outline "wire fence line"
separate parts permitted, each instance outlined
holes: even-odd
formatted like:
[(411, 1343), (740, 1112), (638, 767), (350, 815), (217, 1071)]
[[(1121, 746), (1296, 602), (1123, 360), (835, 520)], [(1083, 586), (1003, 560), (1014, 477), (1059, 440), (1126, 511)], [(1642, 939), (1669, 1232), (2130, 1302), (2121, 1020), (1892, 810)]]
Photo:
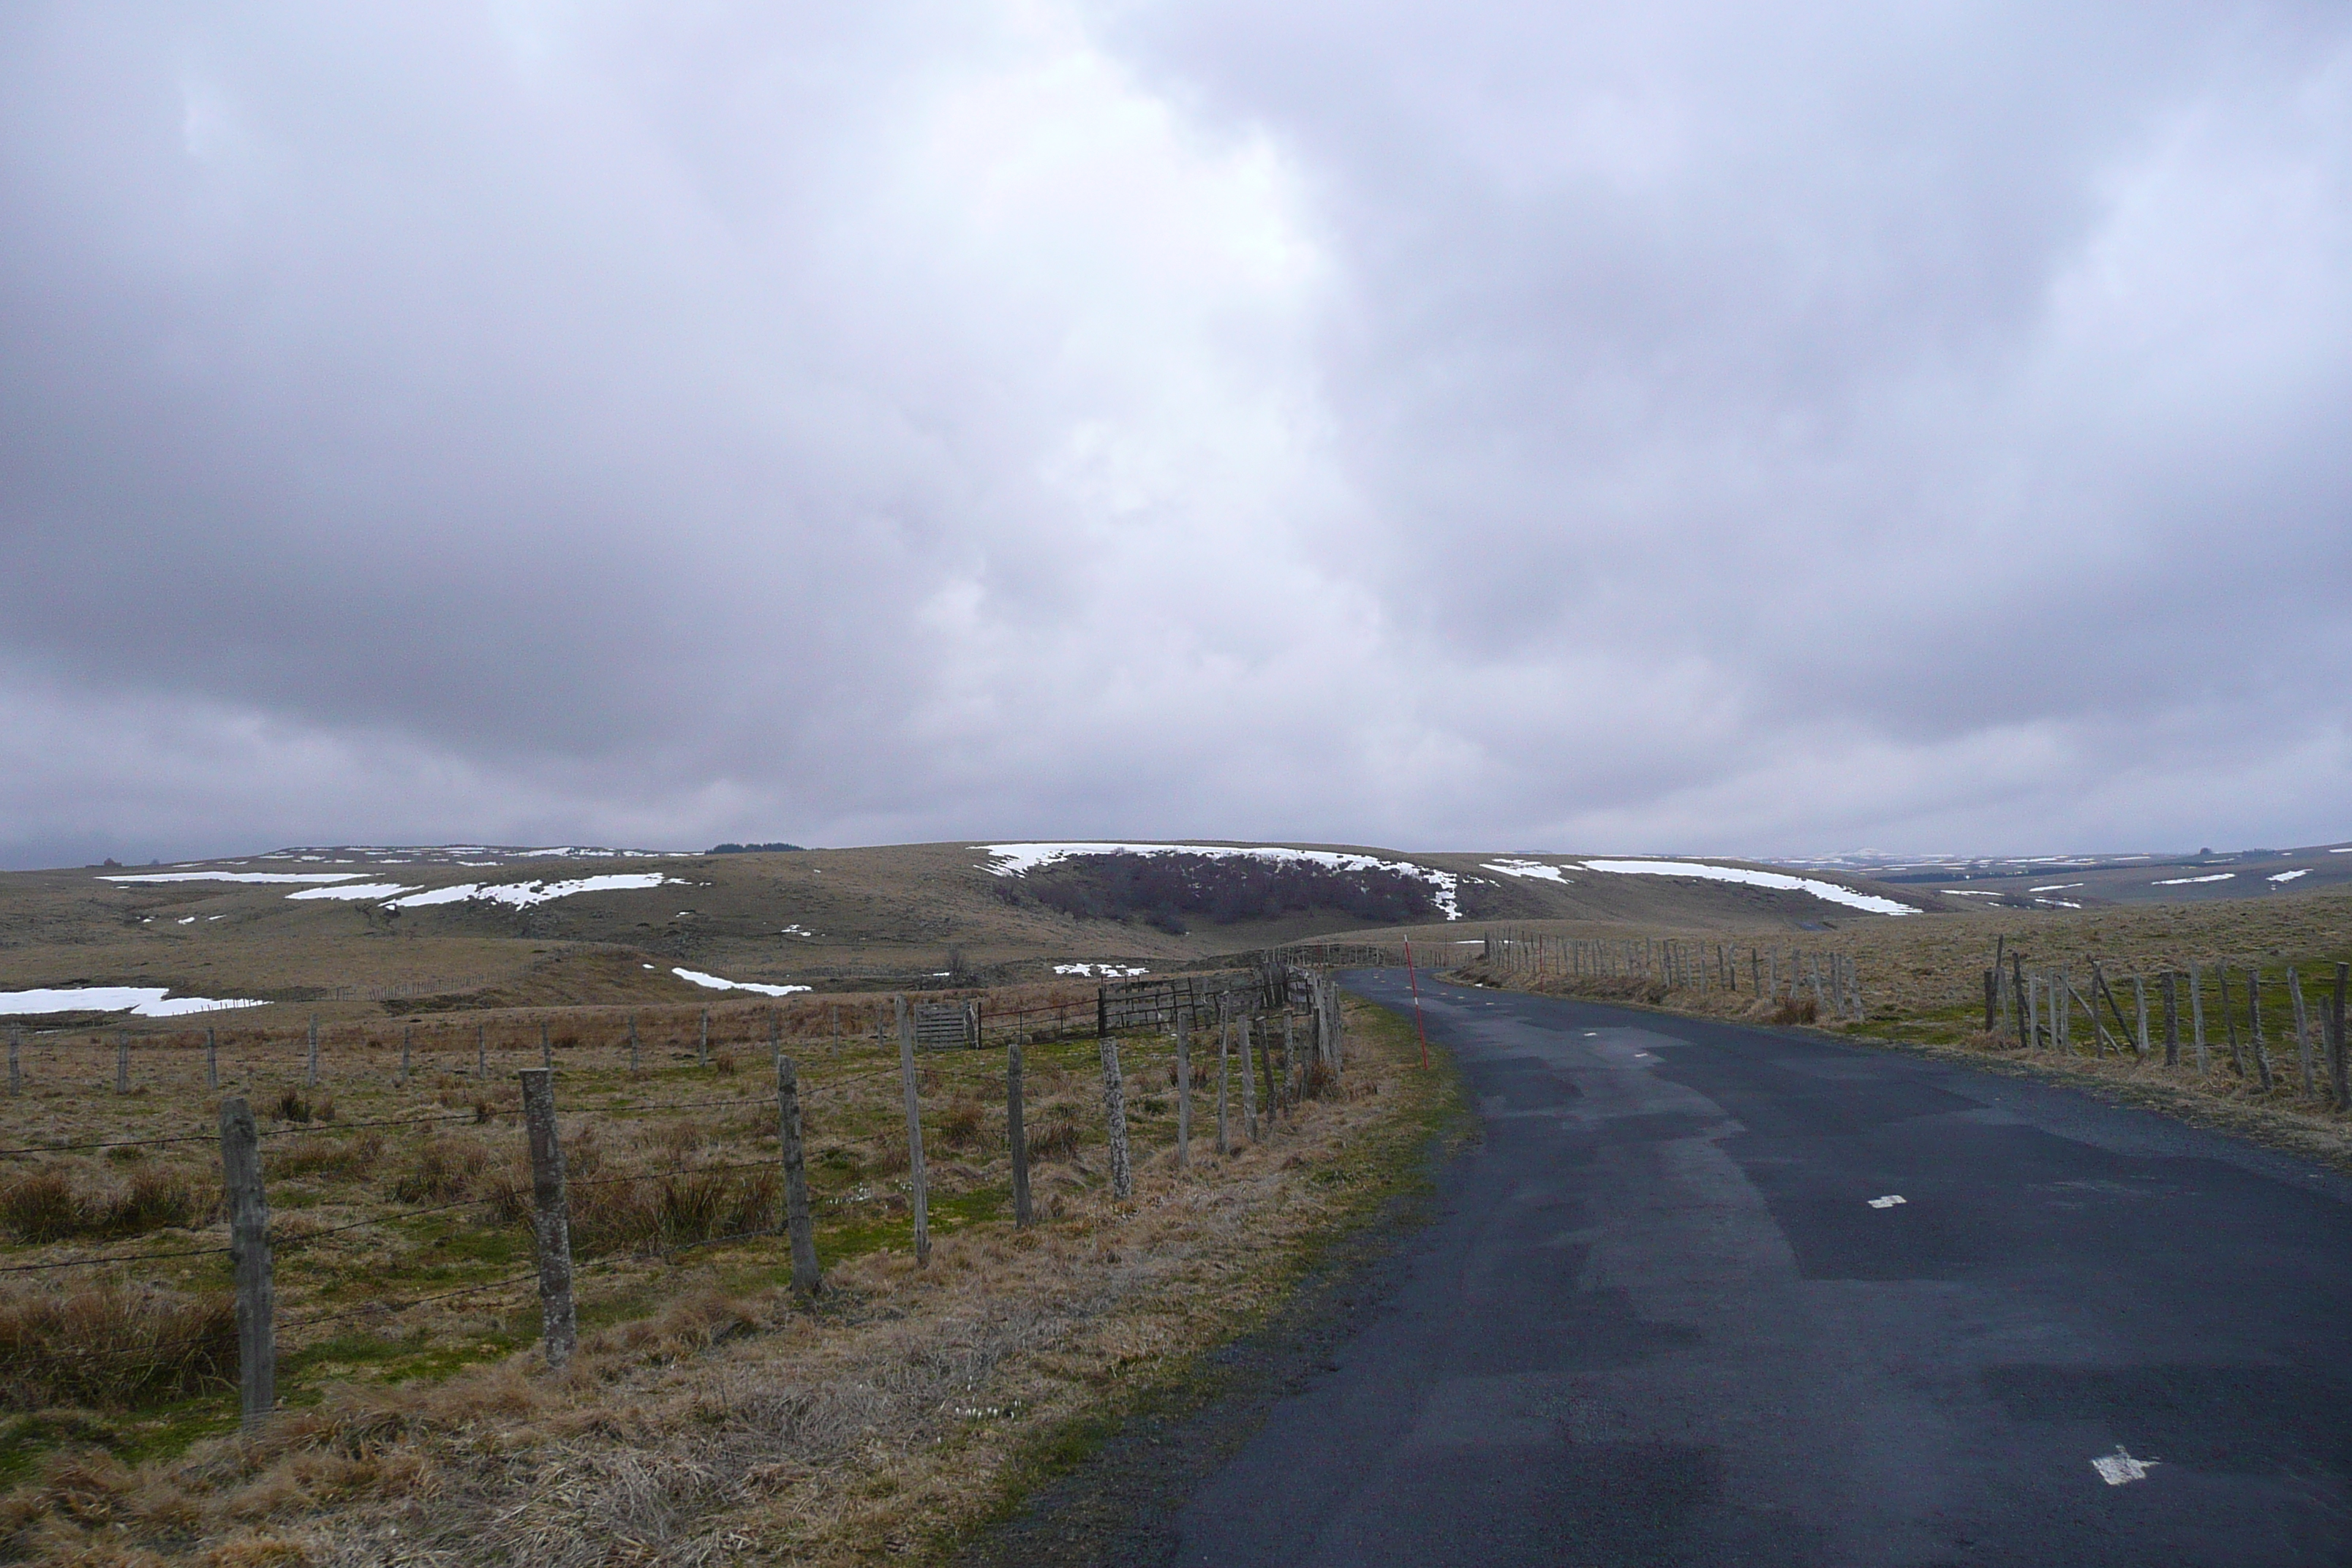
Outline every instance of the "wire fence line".
[[(775, 1041), (773, 1092), (602, 1103), (593, 1091), (558, 1113), (562, 1070), (540, 1065), (515, 1073), (514, 1102), (500, 1102), (488, 1119), (477, 1111), (260, 1125), (246, 1097), (222, 1096), (217, 1132), (41, 1143), (0, 1152), (34, 1156), (212, 1141), (220, 1148), (225, 1244), (0, 1265), (0, 1273), (48, 1276), (129, 1268), (157, 1261), (226, 1257), (234, 1327), (104, 1350), (107, 1356), (152, 1359), (173, 1376), (236, 1377), (241, 1417), (249, 1428), (275, 1409), (281, 1336), (344, 1321), (388, 1320), (430, 1306), (538, 1284), (541, 1347), (550, 1366), (563, 1366), (576, 1347), (574, 1296), (580, 1281), (631, 1263), (776, 1237), (790, 1240), (792, 1287), (807, 1296), (824, 1289), (814, 1237), (814, 1212), (883, 1204), (909, 1221), (917, 1266), (929, 1263), (929, 1179), (923, 1157), (927, 1066), (919, 1041), (917, 999), (892, 997), (898, 1061), (824, 1070), (824, 1089), (862, 1097), (894, 1079), (905, 1110), (906, 1174), (886, 1187), (811, 1200), (799, 1110), (801, 1065)], [(262, 1145), (494, 1122), (523, 1133), (515, 1162), (491, 1169), (495, 1190), (425, 1204), (406, 1204), (321, 1226), (272, 1213)], [(455, 1216), (444, 1243), (477, 1218), (530, 1228), (536, 1268), (410, 1298), (284, 1314), (277, 1307), (277, 1263), (328, 1238), (436, 1216)], [(1326, 976), (1285, 974), (1273, 994), (1237, 985), (1207, 1031), (1214, 1037), (1217, 1149), (1231, 1152), (1241, 1120), (1256, 1138), (1262, 1121), (1336, 1081), (1345, 1058), (1337, 989)], [(1119, 1032), (1101, 1027), (1108, 1012), (1099, 994), (1095, 1006), (1033, 1017), (1013, 1007), (1004, 1041), (1006, 1142), (1012, 1155), (1013, 1223), (1033, 1224), (1023, 1093), (1024, 1052), (1036, 1032), (1049, 1037), (1076, 1016), (1094, 1026), (1104, 1071), (1101, 1130), (1108, 1143), (1110, 1195), (1123, 1202), (1133, 1191)], [(733, 1122), (727, 1138), (755, 1138), (774, 1152), (761, 1158), (674, 1163), (626, 1173), (598, 1169), (593, 1130), (670, 1113), (751, 1111), (756, 1128)], [(1168, 1018), (1181, 1166), (1192, 1158), (1195, 1070), (1192, 1058), (1194, 1016)], [(590, 1201), (599, 1192), (648, 1186), (662, 1190), (658, 1203)], [(566, 1166), (567, 1146), (588, 1152), (588, 1164), (575, 1175)], [(648, 1231), (626, 1228), (647, 1212), (658, 1217)], [(583, 1224), (591, 1257), (572, 1257)], [(730, 1193), (712, 1186), (751, 1173)]]
[[(643, 1069), (647, 1053), (691, 1056), (699, 1068), (760, 1044), (840, 1047), (867, 1036), (887, 1049), (898, 998), (879, 994), (866, 998), (779, 998), (620, 1007), (604, 1005), (478, 1009), (472, 1023), (416, 1017), (394, 1023), (348, 1020), (324, 1023), (315, 1015), (297, 1029), (223, 1022), (164, 1031), (80, 1024), (35, 1032), (37, 1060), (26, 1060), (25, 1024), (9, 1023), (7, 1089), (13, 1095), (40, 1073), (83, 1078), (88, 1044), (104, 1052), (110, 1029), (113, 1091), (127, 1095), (163, 1086), (157, 1072), (169, 1068), (183, 1081), (194, 1079), (200, 1060), (203, 1090), (215, 1094), (228, 1078), (249, 1091), (265, 1081), (296, 1073), (306, 1089), (327, 1086), (322, 1043), (357, 1039), (383, 1058), (373, 1075), (404, 1082), (419, 1071), (486, 1083), (509, 1080), (519, 1055), (536, 1054), (544, 1067), (560, 1058), (626, 1060), (633, 1074)], [(1074, 980), (1030, 983), (1001, 1007), (973, 991), (933, 994), (959, 998), (950, 1002), (916, 996), (919, 1047), (1003, 1045), (1016, 1028), (1028, 1039), (1077, 1038), (1091, 1027), (1092, 1003), (1037, 994), (1086, 989)], [(932, 1026), (950, 1012), (971, 1026), (942, 1033)]]

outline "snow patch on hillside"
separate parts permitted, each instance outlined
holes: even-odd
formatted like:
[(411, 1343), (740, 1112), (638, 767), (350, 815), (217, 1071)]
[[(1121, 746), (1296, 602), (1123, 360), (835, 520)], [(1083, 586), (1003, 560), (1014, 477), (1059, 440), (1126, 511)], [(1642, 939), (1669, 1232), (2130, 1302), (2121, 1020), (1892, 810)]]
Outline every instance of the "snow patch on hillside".
[(1549, 880), (1565, 885), (1570, 881), (1558, 867), (1541, 861), (1521, 858), (1505, 858), (1481, 864), (1481, 868), (1491, 870), (1511, 877)]
[(466, 883), (393, 899), (388, 907), (403, 909), (478, 900), (524, 908), (559, 899), (596, 892), (655, 889), (667, 883), (687, 881), (657, 873), (617, 873), (552, 882), (532, 880), (517, 883), (489, 885)]
[(347, 882), (362, 877), (365, 873), (264, 873), (207, 870), (204, 871), (104, 876), (97, 879), (121, 883), (173, 883), (213, 881), (256, 884), (309, 884)]
[(127, 1011), (140, 1016), (162, 1017), (268, 1005), (258, 999), (217, 999), (190, 996), (169, 999), (167, 987), (116, 987), (41, 988), (12, 993), (0, 993), (0, 1016), (95, 1011)]
[(775, 996), (811, 991), (812, 986), (802, 984), (775, 984), (731, 981), (709, 973), (678, 967), (671, 969), (673, 973), (697, 985), (717, 990), (740, 990)]
[(289, 900), (348, 900), (386, 899), (415, 891), (413, 888), (399, 883), (366, 882), (310, 889), (288, 894)]
[(1916, 914), (1916, 909), (1885, 897), (1869, 894), (1829, 881), (1776, 872), (1690, 861), (1643, 859), (1589, 860), (1582, 863), (1584, 868), (1600, 872), (1690, 878), (1803, 892), (1823, 900), (1871, 912), (1896, 916)]

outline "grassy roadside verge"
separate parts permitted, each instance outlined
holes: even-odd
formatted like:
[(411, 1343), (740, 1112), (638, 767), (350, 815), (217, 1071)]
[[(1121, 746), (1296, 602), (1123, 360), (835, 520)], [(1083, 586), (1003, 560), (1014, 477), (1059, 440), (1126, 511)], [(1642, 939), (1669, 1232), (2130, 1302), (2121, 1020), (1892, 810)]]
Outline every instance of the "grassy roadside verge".
[[(659, 1310), (592, 1329), (572, 1370), (551, 1377), (526, 1350), (465, 1365), (439, 1379), (332, 1381), (256, 1442), (217, 1437), (143, 1464), (96, 1449), (59, 1448), (5, 1501), (0, 1530), (15, 1560), (84, 1563), (534, 1563), (938, 1561), (1103, 1447), (1125, 1424), (1211, 1398), (1221, 1386), (1209, 1357), (1274, 1314), (1336, 1249), (1425, 1184), (1430, 1140), (1462, 1125), (1451, 1072), (1420, 1070), (1408, 1026), (1380, 1010), (1353, 1006), (1350, 1068), (1328, 1097), (1305, 1101), (1227, 1160), (1213, 1154), (1213, 1089), (1202, 1106), (1191, 1171), (1177, 1172), (1168, 1143), (1139, 1156), (1135, 1199), (1116, 1205), (1096, 1185), (1068, 1185), (1050, 1223), (1023, 1233), (982, 1209), (938, 1237), (928, 1269), (886, 1241), (838, 1259), (814, 1308), (800, 1306), (765, 1271), (719, 1258), (664, 1274)], [(1165, 1083), (1143, 1081), (1140, 1050), (1130, 1058), (1129, 1106), (1169, 1097)]]
[(1475, 1132), (1451, 1053), (1433, 1046), (1427, 1074), (1417, 1068), (1420, 1048), (1411, 1022), (1384, 1007), (1349, 1001), (1352, 1046), (1404, 1063), (1406, 1089), (1395, 1116), (1318, 1174), (1334, 1198), (1318, 1226), (1294, 1231), (1266, 1257), (1274, 1290), (1147, 1384), (1041, 1437), (1014, 1466), (994, 1517), (948, 1556), (960, 1568), (1041, 1568), (1150, 1559), (1160, 1554), (1165, 1521), (1197, 1482), (1247, 1439), (1301, 1372), (1322, 1361), (1322, 1347), (1346, 1338), (1378, 1295), (1369, 1278), (1404, 1234), (1428, 1220), (1441, 1165)]

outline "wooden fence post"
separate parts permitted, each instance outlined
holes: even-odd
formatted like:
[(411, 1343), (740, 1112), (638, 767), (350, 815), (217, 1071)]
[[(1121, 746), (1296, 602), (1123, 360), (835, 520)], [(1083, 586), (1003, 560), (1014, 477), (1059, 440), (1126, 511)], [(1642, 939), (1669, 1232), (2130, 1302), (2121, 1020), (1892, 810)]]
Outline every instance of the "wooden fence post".
[(404, 1025), (404, 1028), (399, 1081), (404, 1086), (411, 1076), (413, 1036), (413, 1025)]
[(1245, 1014), (1238, 1022), (1240, 1056), (1239, 1066), (1245, 1125), (1252, 1142), (1259, 1142), (1261, 1136), (1255, 1084), (1255, 1064), (1253, 1058), (1253, 1018)]
[(2136, 1005), (2136, 1047), (2137, 1056), (2144, 1060), (2151, 1050), (2147, 999), (2144, 975), (2134, 973), (2133, 980)]
[(21, 1040), (21, 1030), (12, 1026), (9, 1038), (8, 1061), (9, 1093), (13, 1096), (20, 1093), (22, 1084), (20, 1060)]
[(1133, 1195), (1133, 1179), (1124, 1101), (1123, 1076), (1116, 1037), (1105, 1032), (1097, 1038), (1103, 1068), (1104, 1098), (1114, 1199), (1124, 1200)]
[(1177, 1119), (1176, 1169), (1189, 1170), (1192, 1136), (1192, 1107), (1191, 1005), (1178, 1011), (1176, 1033)]
[(1217, 1082), (1216, 1147), (1220, 1158), (1232, 1154), (1229, 1113), (1229, 1087), (1234, 1026), (1232, 1019), (1225, 1015), (1221, 1002), (1219, 1026), (1219, 1067)]
[(1012, 1167), (1013, 1205), (1016, 1228), (1025, 1228), (1032, 1224), (1033, 1213), (1024, 1098), (1024, 1031), (1017, 1022), (1014, 1038), (1008, 1047), (1007, 1068), (1007, 1131)]
[(2298, 1065), (2303, 1093), (2309, 1096), (2315, 1092), (2313, 1052), (2309, 1031), (2308, 1011), (2296, 970), (2290, 965), (2285, 973), (2294, 1016)]
[(641, 1049), (637, 1016), (633, 1013), (628, 1016), (629, 1072), (633, 1077), (639, 1074), (641, 1063)]
[(115, 1082), (115, 1092), (119, 1095), (126, 1095), (130, 1092), (129, 1058), (130, 1052), (127, 1030), (118, 1030)]
[(2230, 995), (2229, 968), (2226, 963), (2219, 966), (2219, 982), (2220, 998), (2233, 1068), (2242, 1078), (2245, 1076), (2246, 1066)]
[(928, 1226), (928, 1184), (923, 1152), (913, 1016), (902, 994), (892, 996), (898, 1026), (904, 1101), (909, 1147), (909, 1178), (915, 1254), (918, 1266), (927, 1266), (930, 1247)]
[(1277, 1087), (1274, 1066), (1275, 1046), (1273, 1032), (1269, 1023), (1266, 1039), (1258, 1045), (1257, 1053), (1265, 1093), (1264, 1109), (1269, 1137), (1283, 1108), (1283, 1097)]
[(2346, 1035), (2346, 1010), (2347, 973), (2352, 972), (2352, 964), (2337, 963), (2327, 1025), (2329, 1049), (2336, 1103), (2339, 1110), (2352, 1107), (2352, 1060), (2347, 1059)]
[[(706, 1007), (701, 1010), (698, 1041), (697, 1068), (707, 1068), (709, 1063), (709, 1009)], [(877, 1008), (877, 1037), (880, 1029), (879, 1014)]]
[(309, 1021), (306, 1081), (306, 1087), (316, 1087), (319, 1080), (319, 1033), (317, 1017), (314, 1014)]
[(2168, 1067), (2177, 1067), (2179, 1062), (2179, 1039), (2178, 997), (2178, 973), (2168, 968), (2162, 976), (2161, 988), (2165, 1036), (2165, 1062)]
[(783, 1176), (786, 1227), (790, 1242), (793, 1289), (803, 1296), (813, 1296), (822, 1289), (822, 1277), (815, 1248), (804, 1163), (802, 1124), (795, 1066), (790, 1058), (780, 1054), (776, 1060), (779, 1103), (779, 1131)]
[[(2022, 954), (2013, 950), (2010, 953), (2012, 1019), (2017, 1026), (2021, 1046), (2030, 1049), (2032, 1043), (2028, 1029), (2029, 1022), (2025, 1012), (2030, 997), (2027, 977), (2022, 966)], [(1857, 971), (1855, 988), (1858, 1018), (1865, 1016), (1861, 1007), (1860, 989)]]
[(2192, 1043), (2197, 1068), (2200, 1074), (2210, 1072), (2210, 1064), (2202, 1006), (2200, 965), (2192, 961), (2189, 971), (2189, 990), (2192, 1028)]
[(259, 1162), (257, 1127), (246, 1100), (234, 1098), (223, 1101), (218, 1110), (225, 1199), (229, 1223), (229, 1252), (234, 1278), (239, 1354), (239, 1383), (242, 1427), (247, 1434), (257, 1430), (275, 1407), (274, 1296), (268, 1232), (269, 1219)]
[(560, 1370), (568, 1364), (576, 1346), (576, 1318), (572, 1289), (565, 1172), (552, 1099), (551, 1068), (519, 1070), (532, 1170), (535, 1241), (537, 1253), (544, 1354), (550, 1369)]
[(2260, 979), (2258, 968), (2250, 967), (2247, 973), (2250, 1016), (2250, 1044), (2257, 1068), (2261, 1087), (2266, 1094), (2273, 1089), (2273, 1077), (2267, 1057), (2265, 1037), (2260, 1012)]
[(477, 1067), (478, 1083), (487, 1083), (487, 1072), (486, 1024), (478, 1022), (477, 1037), (478, 1058)]
[(2040, 1012), (2041, 982), (2039, 975), (2027, 977), (2024, 982), (2024, 1026), (2021, 1040), (2024, 1048), (2030, 1052), (2039, 1047), (2041, 1031)]

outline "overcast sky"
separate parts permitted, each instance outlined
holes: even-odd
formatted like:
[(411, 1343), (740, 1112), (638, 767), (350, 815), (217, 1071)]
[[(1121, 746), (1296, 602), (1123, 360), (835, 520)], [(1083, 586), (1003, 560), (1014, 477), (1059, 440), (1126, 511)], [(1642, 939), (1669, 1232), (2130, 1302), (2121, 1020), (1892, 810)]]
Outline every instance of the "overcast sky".
[(100, 5), (18, 2), (0, 16), (0, 864), (186, 858), (300, 842), (883, 842), (983, 835), (1286, 837), (1424, 847), (1778, 853), (2284, 845), (2352, 837), (2352, 7), (2327, 4), (1301, 3)]

